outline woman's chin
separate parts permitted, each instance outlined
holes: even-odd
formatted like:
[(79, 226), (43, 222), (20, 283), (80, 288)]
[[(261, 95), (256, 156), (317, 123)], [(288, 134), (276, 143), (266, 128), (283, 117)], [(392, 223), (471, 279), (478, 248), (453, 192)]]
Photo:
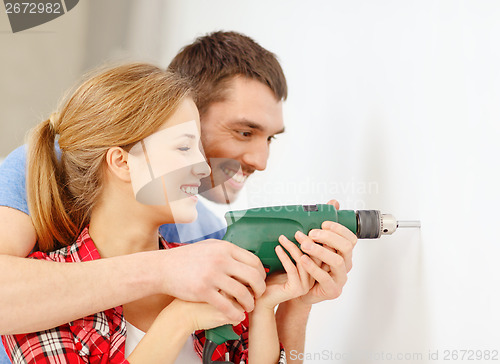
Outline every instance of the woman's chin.
[(190, 199), (183, 199), (174, 202), (170, 205), (175, 223), (180, 223), (184, 224), (193, 222), (197, 219), (198, 215), (196, 208), (196, 204)]

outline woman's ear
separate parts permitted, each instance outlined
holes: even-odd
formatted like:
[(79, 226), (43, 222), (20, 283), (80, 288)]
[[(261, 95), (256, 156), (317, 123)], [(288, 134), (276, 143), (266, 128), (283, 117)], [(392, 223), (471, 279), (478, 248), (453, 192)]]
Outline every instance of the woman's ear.
[(119, 179), (125, 182), (131, 182), (130, 172), (128, 164), (128, 153), (120, 147), (113, 147), (108, 150), (106, 154), (106, 158), (107, 168), (110, 173)]

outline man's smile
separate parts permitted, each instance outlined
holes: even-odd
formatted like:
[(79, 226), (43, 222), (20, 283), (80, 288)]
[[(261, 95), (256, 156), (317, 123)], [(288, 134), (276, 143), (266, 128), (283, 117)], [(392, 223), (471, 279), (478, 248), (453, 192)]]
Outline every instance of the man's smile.
[(221, 166), (221, 169), (228, 179), (235, 187), (243, 187), (244, 184), (249, 175), (242, 172), (240, 170), (236, 171), (232, 169), (228, 168), (224, 166)]

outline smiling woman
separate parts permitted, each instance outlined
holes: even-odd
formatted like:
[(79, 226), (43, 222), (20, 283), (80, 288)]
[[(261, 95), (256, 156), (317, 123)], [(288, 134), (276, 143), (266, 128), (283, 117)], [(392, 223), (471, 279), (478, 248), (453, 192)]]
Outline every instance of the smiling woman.
[[(83, 83), (57, 113), (53, 113), (49, 119), (40, 124), (32, 132), (29, 150), (27, 185), (29, 207), (37, 235), (37, 241), (41, 251), (48, 251), (54, 248), (54, 242), (63, 246), (73, 242), (85, 226), (89, 224), (92, 210), (101, 202), (110, 173), (105, 167), (111, 168), (120, 162), (126, 164), (127, 152), (117, 146), (127, 146), (137, 142), (166, 126), (166, 122), (176, 111), (190, 92), (189, 83), (177, 76), (153, 66), (142, 64), (132, 64), (117, 67), (100, 73)], [(56, 134), (61, 152), (60, 163), (55, 154), (55, 138)], [(191, 100), (193, 110), (185, 121), (198, 117), (196, 108)], [(50, 174), (51, 169), (59, 171), (58, 175)]]
[[(211, 172), (200, 149), (199, 113), (191, 97), (190, 84), (176, 74), (145, 64), (129, 64), (102, 71), (82, 84), (61, 108), (33, 130), (29, 146), (27, 189), (31, 216), (33, 220), (40, 251), (32, 254), (32, 258), (65, 262), (82, 262), (152, 250), (169, 249), (170, 245), (158, 237), (158, 229), (162, 224), (175, 222), (192, 222), (197, 216), (195, 195), (201, 179)], [(89, 358), (97, 356), (105, 362), (125, 362), (125, 351), (130, 354), (130, 362), (151, 362), (150, 341), (158, 337), (175, 337), (159, 356), (173, 362), (194, 330), (203, 329), (234, 322), (208, 304), (183, 302), (166, 295), (159, 299), (150, 297), (76, 320), (44, 332), (6, 336), (3, 340), (10, 357), (16, 363), (27, 361), (30, 355), (37, 351), (36, 362), (58, 358), (63, 361), (80, 362), (82, 356)], [(140, 342), (126, 339), (126, 325), (147, 332), (155, 324), (161, 328), (161, 333), (149, 332)], [(143, 187), (158, 179), (163, 183), (144, 204), (136, 198)], [(56, 135), (61, 153), (57, 155), (55, 149)], [(145, 303), (149, 309), (141, 309)]]

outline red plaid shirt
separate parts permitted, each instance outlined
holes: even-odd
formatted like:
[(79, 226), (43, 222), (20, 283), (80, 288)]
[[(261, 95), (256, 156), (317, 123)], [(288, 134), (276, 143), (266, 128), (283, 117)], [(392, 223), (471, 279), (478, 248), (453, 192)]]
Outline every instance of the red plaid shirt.
[[(126, 329), (122, 306), (114, 308), (85, 317), (46, 331), (27, 334), (1, 336), (9, 357), (14, 364), (25, 363), (128, 363), (124, 355), (125, 349)], [(61, 262), (81, 262), (101, 259), (98, 251), (86, 227), (74, 244), (49, 253), (36, 252), (30, 255), (31, 258)], [(240, 340), (228, 342), (217, 347), (212, 359), (218, 361), (224, 361), (227, 352), (231, 361), (236, 364), (247, 363), (248, 347), (248, 315), (244, 321), (235, 327), (235, 332), (241, 336)], [(204, 330), (195, 332), (194, 349), (201, 358), (205, 339)], [(161, 244), (165, 250), (183, 245), (176, 243), (167, 243), (160, 237)], [(284, 351), (281, 347), (281, 358), (279, 363), (286, 363)]]

